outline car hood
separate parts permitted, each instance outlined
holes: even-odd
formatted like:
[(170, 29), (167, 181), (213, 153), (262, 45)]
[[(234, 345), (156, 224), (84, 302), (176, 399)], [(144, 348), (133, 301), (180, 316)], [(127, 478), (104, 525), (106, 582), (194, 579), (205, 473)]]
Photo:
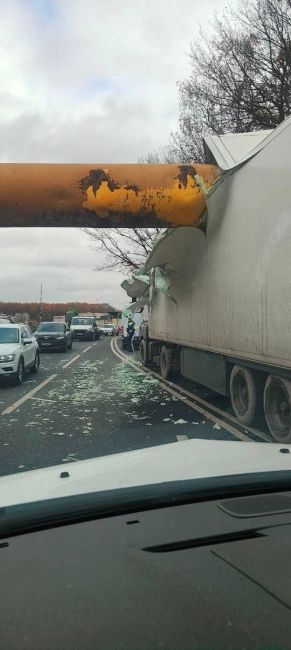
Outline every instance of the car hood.
[(18, 349), (19, 345), (18, 343), (14, 344), (15, 343), (8, 343), (6, 344), (0, 344), (0, 356), (2, 355), (6, 355), (15, 353)]
[[(48, 468), (18, 473), (0, 478), (0, 507), (65, 496), (171, 481), (261, 472), (287, 470), (291, 470), (291, 453), (280, 453), (282, 445), (270, 443), (260, 443), (209, 441), (195, 439), (168, 444), (145, 449), (111, 455), (83, 461), (65, 463)], [(65, 470), (69, 473), (69, 477), (61, 479), (60, 474)], [(291, 450), (291, 445), (285, 445), (284, 448)], [(70, 457), (76, 460), (76, 454)]]

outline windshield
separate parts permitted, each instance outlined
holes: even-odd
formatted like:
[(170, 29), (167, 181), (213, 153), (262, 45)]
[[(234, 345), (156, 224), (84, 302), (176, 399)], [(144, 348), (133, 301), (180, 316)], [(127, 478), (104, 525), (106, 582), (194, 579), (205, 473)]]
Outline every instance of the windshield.
[(74, 317), (72, 320), (72, 325), (91, 325), (93, 322), (93, 318), (80, 318)]
[(13, 343), (17, 343), (19, 340), (19, 332), (18, 328), (10, 328), (0, 327), (0, 344)]
[[(7, 319), (16, 327), (0, 326), (0, 508), (2, 477), (46, 469), (26, 491), (17, 487), (14, 500), (82, 491), (104, 490), (144, 484), (280, 469), (291, 470), (291, 337), (290, 333), (291, 201), (291, 0), (247, 0), (247, 4), (217, 0), (170, 0), (127, 2), (40, 0), (16, 0), (2, 4), (1, 113), (0, 212), (0, 319)], [(18, 342), (17, 352), (4, 350), (3, 343)], [(60, 481), (61, 468), (73, 476)]]
[(39, 332), (53, 332), (64, 331), (64, 324), (60, 323), (49, 322), (47, 323), (41, 323), (38, 327), (36, 331)]

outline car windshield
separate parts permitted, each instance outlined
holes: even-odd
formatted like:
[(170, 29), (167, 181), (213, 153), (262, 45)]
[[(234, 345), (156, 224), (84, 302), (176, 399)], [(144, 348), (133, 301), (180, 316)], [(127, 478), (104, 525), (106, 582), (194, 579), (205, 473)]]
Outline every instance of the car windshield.
[(74, 317), (72, 320), (72, 325), (91, 325), (93, 322), (93, 318), (87, 317), (86, 318)]
[(19, 342), (19, 329), (10, 327), (9, 328), (3, 327), (0, 326), (0, 344), (15, 343)]
[(44, 322), (39, 325), (37, 329), (37, 332), (55, 332), (64, 331), (64, 324), (60, 323), (49, 322), (47, 323)]

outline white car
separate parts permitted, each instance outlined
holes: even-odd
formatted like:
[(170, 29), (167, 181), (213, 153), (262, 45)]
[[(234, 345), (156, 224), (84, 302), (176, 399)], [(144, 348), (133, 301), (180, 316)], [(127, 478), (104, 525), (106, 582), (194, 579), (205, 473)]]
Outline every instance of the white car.
[(106, 325), (100, 328), (103, 335), (106, 336), (113, 336), (114, 334), (114, 326), (112, 325)]
[(25, 372), (29, 370), (33, 373), (37, 373), (40, 361), (38, 345), (36, 340), (28, 327), (23, 324), (0, 324), (0, 377), (12, 378), (16, 385), (20, 385), (23, 380)]
[(71, 330), (73, 335), (73, 339), (83, 339), (95, 340), (99, 338), (99, 333), (95, 317), (83, 317), (77, 316), (72, 318), (71, 325)]

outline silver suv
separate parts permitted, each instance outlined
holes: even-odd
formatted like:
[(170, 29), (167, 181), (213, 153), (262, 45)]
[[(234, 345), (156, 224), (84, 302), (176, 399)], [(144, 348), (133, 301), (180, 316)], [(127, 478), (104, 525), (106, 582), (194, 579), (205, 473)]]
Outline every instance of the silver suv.
[(16, 385), (21, 385), (25, 374), (28, 370), (33, 373), (37, 373), (40, 361), (38, 345), (36, 340), (28, 327), (24, 324), (0, 324), (0, 378), (12, 378)]

